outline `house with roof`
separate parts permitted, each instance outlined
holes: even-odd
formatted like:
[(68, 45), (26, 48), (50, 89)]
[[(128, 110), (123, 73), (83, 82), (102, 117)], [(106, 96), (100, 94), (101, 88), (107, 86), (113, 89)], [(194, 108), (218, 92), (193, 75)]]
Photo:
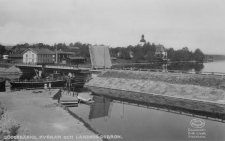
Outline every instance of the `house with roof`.
[(4, 52), (3, 54), (3, 58), (5, 59), (9, 59), (22, 61), (22, 59), (23, 57), (21, 53), (27, 48), (16, 48), (12, 49), (11, 47), (11, 49)]
[(15, 53), (13, 54), (21, 54), (24, 50), (28, 49), (24, 47), (23, 48), (19, 48), (17, 47), (11, 50)]
[(67, 52), (60, 50), (53, 52), (58, 55), (56, 55), (57, 57), (57, 63), (61, 63), (65, 64), (66, 63), (66, 59), (72, 56), (72, 55), (76, 55), (75, 54), (74, 52)]
[(23, 55), (21, 54), (10, 54), (8, 57), (8, 59), (10, 59), (17, 62), (23, 62)]
[(111, 62), (113, 63), (117, 63), (117, 58), (115, 57), (111, 57)]
[(73, 65), (80, 64), (84, 64), (86, 62), (86, 58), (85, 57), (77, 56), (70, 56), (70, 58), (69, 56), (70, 64), (75, 64)]
[(51, 51), (48, 49), (41, 48), (43, 49), (37, 48), (29, 48), (25, 50), (21, 53), (23, 56), (23, 63), (41, 64), (42, 63), (54, 63), (55, 61), (55, 53)]
[(8, 55), (8, 59), (11, 59), (17, 62), (23, 62), (23, 55), (21, 53), (25, 50), (27, 49), (25, 48), (15, 48), (10, 51), (14, 52)]
[(168, 59), (167, 58), (167, 52), (164, 46), (159, 44), (160, 45), (156, 45), (156, 49), (155, 56), (164, 60)]
[(4, 55), (8, 55), (16, 53), (12, 50), (7, 50), (2, 54)]
[(3, 59), (8, 59), (9, 57), (9, 55), (14, 54), (14, 51), (10, 50), (6, 50), (3, 54)]

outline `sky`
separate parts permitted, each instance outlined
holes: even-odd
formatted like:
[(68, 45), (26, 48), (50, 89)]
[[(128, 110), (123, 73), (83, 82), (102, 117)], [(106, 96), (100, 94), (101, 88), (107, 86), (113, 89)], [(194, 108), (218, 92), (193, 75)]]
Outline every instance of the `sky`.
[(43, 43), (51, 45), (55, 43), (64, 43), (68, 44), (77, 42), (95, 44), (103, 44), (112, 47), (126, 47), (129, 45), (137, 45), (140, 40), (143, 33), (146, 41), (157, 44), (161, 44), (168, 48), (172, 47), (177, 50), (186, 47), (193, 51), (197, 48), (201, 49), (204, 53), (213, 54), (225, 54), (225, 1), (223, 0), (0, 0), (0, 44), (7, 45), (12, 45), (24, 43), (34, 44), (35, 43)]

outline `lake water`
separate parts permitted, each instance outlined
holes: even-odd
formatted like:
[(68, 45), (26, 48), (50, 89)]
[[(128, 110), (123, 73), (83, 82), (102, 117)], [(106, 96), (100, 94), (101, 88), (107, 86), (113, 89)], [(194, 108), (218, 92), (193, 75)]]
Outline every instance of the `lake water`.
[(182, 62), (178, 63), (162, 64), (143, 64), (125, 65), (119, 65), (113, 67), (115, 68), (132, 68), (136, 67), (134, 68), (152, 69), (159, 69), (176, 70), (194, 71), (212, 72), (224, 72), (225, 74), (225, 61), (216, 61), (216, 62), (200, 63), (186, 63)]
[[(137, 140), (143, 141), (168, 140), (194, 140), (193, 138), (189, 138), (189, 135), (198, 136), (195, 134), (204, 134), (203, 138), (197, 138), (197, 140), (210, 140), (208, 141), (217, 140), (225, 140), (225, 123), (214, 121), (207, 119), (203, 119), (205, 123), (205, 127), (199, 128), (205, 131), (195, 132), (190, 131), (190, 129), (197, 129), (192, 127), (190, 123), (195, 117), (179, 114), (171, 113), (167, 107), (168, 106), (161, 107), (157, 110), (157, 106), (152, 107), (156, 109), (147, 108), (144, 104), (129, 102), (121, 99), (119, 100), (111, 97), (107, 97), (95, 94), (93, 95), (94, 103), (88, 105), (86, 104), (79, 104), (78, 107), (72, 107), (68, 109), (81, 118), (92, 127), (96, 131), (103, 135), (117, 135), (122, 137), (118, 140), (128, 141)], [(108, 139), (111, 140), (116, 140), (114, 139)], [(82, 96), (82, 93), (79, 95)]]
[[(70, 107), (69, 110), (91, 126), (92, 129), (103, 135), (118, 135), (119, 139), (108, 139), (110, 140), (133, 141), (131, 140), (138, 141), (136, 140), (144, 141), (167, 140), (173, 141), (174, 140), (206, 140), (211, 141), (215, 140), (224, 141), (225, 139), (225, 123), (211, 120), (211, 115), (205, 116), (209, 118), (209, 119), (202, 118), (205, 124), (202, 128), (195, 128), (191, 126), (190, 122), (197, 117), (192, 117), (200, 115), (191, 112), (192, 115), (185, 115), (185, 112), (179, 111), (179, 114), (169, 112), (170, 108), (165, 106), (161, 107), (145, 108), (148, 107), (137, 102), (133, 103), (122, 99), (118, 99), (111, 97), (106, 97), (98, 94), (94, 94), (90, 91), (91, 92), (82, 92), (78, 95), (86, 97), (92, 96), (95, 102), (91, 104), (79, 104), (78, 107)], [(176, 70), (190, 70), (210, 72), (225, 72), (225, 61), (221, 61), (219, 62), (213, 62), (201, 64), (193, 64), (195, 63), (183, 64), (179, 63), (166, 66), (159, 65), (156, 67), (167, 67), (167, 69)], [(144, 68), (151, 68), (151, 65), (139, 65), (139, 67)], [(22, 79), (26, 79), (31, 76), (24, 75), (19, 77)], [(200, 129), (203, 131), (192, 131), (195, 129)], [(224, 121), (225, 119), (219, 119)]]

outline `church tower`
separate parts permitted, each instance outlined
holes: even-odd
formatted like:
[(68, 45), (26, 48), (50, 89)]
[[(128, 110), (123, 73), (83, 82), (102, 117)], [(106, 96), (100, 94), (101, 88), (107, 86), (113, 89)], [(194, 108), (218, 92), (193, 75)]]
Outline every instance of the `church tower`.
[(146, 42), (144, 38), (144, 35), (142, 35), (141, 38), (139, 45), (143, 46)]

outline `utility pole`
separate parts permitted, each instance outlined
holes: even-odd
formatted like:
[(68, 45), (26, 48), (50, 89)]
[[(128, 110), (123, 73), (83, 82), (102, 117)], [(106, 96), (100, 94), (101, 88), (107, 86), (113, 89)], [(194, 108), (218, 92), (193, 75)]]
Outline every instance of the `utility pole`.
[(57, 47), (57, 43), (56, 45), (56, 65), (58, 62), (58, 58)]
[(105, 45), (104, 47), (104, 71), (105, 69)]

